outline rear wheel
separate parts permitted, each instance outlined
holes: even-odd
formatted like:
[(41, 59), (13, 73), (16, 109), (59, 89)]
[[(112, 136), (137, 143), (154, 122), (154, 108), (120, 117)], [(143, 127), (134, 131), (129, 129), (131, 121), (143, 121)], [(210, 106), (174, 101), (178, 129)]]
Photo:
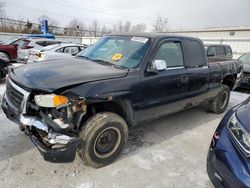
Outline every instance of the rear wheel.
[(83, 127), (82, 134), (81, 132), (80, 138), (84, 141), (79, 150), (79, 155), (80, 157), (86, 165), (91, 166), (97, 168), (102, 167), (109, 164), (115, 160), (119, 155), (122, 151), (127, 141), (128, 135), (128, 127), (126, 123), (123, 118), (116, 114), (108, 112), (103, 112), (94, 115), (87, 121)]
[(230, 97), (230, 90), (228, 86), (224, 85), (222, 85), (222, 89), (218, 94), (213, 100), (209, 101), (209, 107), (212, 112), (218, 114), (223, 113), (226, 109), (227, 108)]

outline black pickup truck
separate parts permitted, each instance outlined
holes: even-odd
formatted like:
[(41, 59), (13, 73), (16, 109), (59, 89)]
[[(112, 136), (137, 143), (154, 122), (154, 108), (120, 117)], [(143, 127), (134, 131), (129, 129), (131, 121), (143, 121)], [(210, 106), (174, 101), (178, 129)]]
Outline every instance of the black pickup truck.
[(6, 90), (2, 104), (3, 111), (9, 119), (19, 124), (20, 129), (28, 135), (47, 161), (56, 162), (69, 162), (74, 160), (77, 151), (85, 164), (98, 168), (111, 163), (121, 152), (128, 139), (128, 127), (133, 126), (199, 105), (205, 101), (209, 102), (210, 110), (215, 113), (221, 113), (226, 109), (230, 95), (230, 91), (236, 87), (241, 76), (242, 70), (242, 64), (236, 60), (206, 64), (205, 49), (200, 39), (162, 34), (117, 34), (104, 36), (94, 45), (90, 47), (71, 60), (56, 60), (40, 64), (38, 63), (12, 69), (6, 81)]

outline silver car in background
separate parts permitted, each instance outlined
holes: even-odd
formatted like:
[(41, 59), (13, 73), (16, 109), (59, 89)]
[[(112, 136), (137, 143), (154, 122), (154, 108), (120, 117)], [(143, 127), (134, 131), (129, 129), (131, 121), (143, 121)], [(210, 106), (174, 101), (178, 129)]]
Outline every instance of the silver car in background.
[(56, 44), (45, 47), (39, 50), (35, 49), (30, 51), (28, 62), (29, 63), (34, 62), (38, 62), (48, 60), (58, 59), (65, 58), (69, 58), (76, 55), (78, 53), (88, 47), (86, 46), (88, 45), (84, 45), (72, 43), (62, 43), (60, 44)]
[(27, 41), (27, 46), (26, 44), (25, 48), (18, 48), (17, 55), (18, 53), (17, 61), (21, 63), (25, 63), (28, 60), (30, 51), (33, 50), (39, 50), (45, 47), (50, 45), (63, 43), (62, 41), (54, 40), (55, 39), (38, 38), (29, 38), (24, 41)]

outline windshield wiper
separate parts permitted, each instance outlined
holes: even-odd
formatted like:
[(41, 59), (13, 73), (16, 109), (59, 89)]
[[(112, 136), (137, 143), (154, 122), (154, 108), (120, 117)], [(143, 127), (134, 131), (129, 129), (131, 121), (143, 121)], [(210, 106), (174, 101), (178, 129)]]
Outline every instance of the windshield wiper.
[(113, 65), (115, 64), (113, 64), (108, 61), (103, 60), (99, 59), (93, 59), (93, 61), (97, 62), (102, 64), (111, 66)]
[(128, 69), (126, 67), (114, 64), (108, 61), (103, 60), (99, 59), (92, 59), (86, 56), (80, 55), (74, 57), (79, 58), (83, 58), (89, 60), (93, 62), (99, 63), (103, 65), (110, 66), (123, 69)]
[(107, 65), (113, 67), (124, 69), (126, 69), (126, 67), (114, 64), (108, 61), (103, 60), (99, 59), (91, 59), (95, 62), (100, 63), (104, 65)]
[(80, 55), (74, 57), (79, 58), (77, 57), (82, 58), (93, 61), (94, 60), (86, 56)]

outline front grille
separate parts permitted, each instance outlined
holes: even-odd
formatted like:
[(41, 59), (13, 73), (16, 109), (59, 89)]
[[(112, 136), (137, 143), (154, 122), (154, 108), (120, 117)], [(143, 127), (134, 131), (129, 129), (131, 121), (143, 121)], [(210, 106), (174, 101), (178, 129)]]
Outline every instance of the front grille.
[(8, 78), (6, 84), (6, 97), (11, 106), (18, 112), (20, 113), (22, 109), (23, 106), (22, 105), (24, 99), (27, 98), (27, 92), (15, 84)]

